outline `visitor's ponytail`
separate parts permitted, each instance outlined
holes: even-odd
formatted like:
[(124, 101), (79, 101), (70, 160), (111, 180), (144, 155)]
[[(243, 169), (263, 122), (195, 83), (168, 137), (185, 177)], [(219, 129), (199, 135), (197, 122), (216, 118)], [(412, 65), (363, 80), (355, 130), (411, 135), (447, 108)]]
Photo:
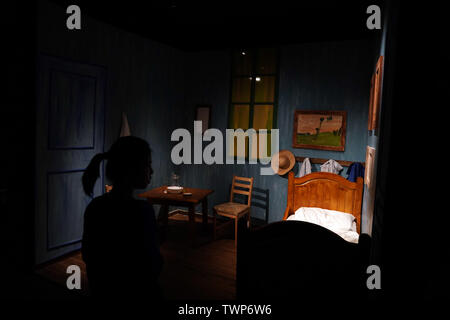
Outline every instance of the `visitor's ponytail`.
[(82, 183), (85, 194), (89, 196), (92, 196), (94, 186), (97, 179), (100, 175), (100, 164), (102, 160), (108, 159), (108, 153), (106, 152), (104, 153), (99, 153), (94, 156), (87, 167), (82, 177)]

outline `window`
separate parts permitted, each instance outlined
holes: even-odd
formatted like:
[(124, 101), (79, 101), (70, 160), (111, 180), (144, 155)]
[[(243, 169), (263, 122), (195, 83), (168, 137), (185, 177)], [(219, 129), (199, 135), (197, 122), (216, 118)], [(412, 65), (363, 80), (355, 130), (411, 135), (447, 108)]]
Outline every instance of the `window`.
[[(230, 150), (230, 156), (258, 159), (259, 151), (259, 139), (267, 138), (267, 143), (261, 146), (266, 149), (261, 151), (262, 157), (270, 157), (271, 153), (271, 131), (276, 123), (277, 96), (278, 78), (278, 48), (261, 48), (257, 49), (251, 49), (233, 50), (232, 55), (231, 90), (229, 117), (229, 128), (246, 130), (252, 128), (256, 130), (256, 137), (252, 137), (253, 145), (249, 155), (248, 137), (245, 138), (245, 154), (238, 154), (237, 145), (237, 137), (235, 137), (234, 150)], [(258, 133), (259, 129), (267, 129), (267, 137), (262, 133)]]

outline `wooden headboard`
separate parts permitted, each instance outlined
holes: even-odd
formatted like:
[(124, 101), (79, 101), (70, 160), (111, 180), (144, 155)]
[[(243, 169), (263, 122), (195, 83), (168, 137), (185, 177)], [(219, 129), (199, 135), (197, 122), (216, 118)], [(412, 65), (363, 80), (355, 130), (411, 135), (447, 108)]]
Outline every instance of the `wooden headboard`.
[(357, 178), (357, 182), (351, 182), (339, 175), (325, 172), (315, 172), (304, 176), (300, 178), (295, 177), (293, 172), (289, 172), (288, 185), (287, 208), (286, 208), (283, 220), (286, 220), (290, 215), (294, 214), (297, 209), (301, 207), (317, 207), (330, 210), (335, 210), (352, 214), (357, 219), (357, 232), (360, 233), (361, 219), (361, 212), (363, 188), (363, 179), (360, 177)]

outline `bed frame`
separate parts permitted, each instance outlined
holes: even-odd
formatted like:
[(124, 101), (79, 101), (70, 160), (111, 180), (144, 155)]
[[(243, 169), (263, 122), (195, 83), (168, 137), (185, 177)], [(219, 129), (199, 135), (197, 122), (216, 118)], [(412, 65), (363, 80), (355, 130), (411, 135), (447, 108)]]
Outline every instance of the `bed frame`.
[[(341, 299), (348, 303), (349, 296), (353, 302), (366, 298), (367, 290), (366, 282), (371, 240), (367, 234), (360, 234), (358, 243), (348, 242), (335, 233), (319, 225), (301, 221), (288, 220), (273, 222), (261, 227), (248, 229), (245, 225), (241, 225), (237, 251), (236, 288), (237, 298), (242, 300), (249, 299), (257, 301), (293, 300), (296, 307), (299, 301), (320, 301), (325, 298)], [(300, 207), (317, 207), (351, 213), (356, 217), (358, 234), (360, 230), (363, 181), (360, 177), (355, 184), (338, 175), (330, 173), (313, 173), (297, 179), (290, 171), (288, 183), (287, 205), (284, 216), (285, 220)]]
[(325, 172), (315, 172), (299, 178), (295, 177), (291, 170), (288, 177), (288, 183), (287, 206), (285, 211), (283, 220), (286, 220), (290, 215), (294, 214), (297, 209), (301, 207), (317, 207), (331, 210), (335, 210), (352, 214), (357, 219), (357, 232), (360, 233), (361, 219), (361, 212), (363, 189), (363, 179), (360, 177), (357, 178), (357, 182), (351, 182), (339, 175)]

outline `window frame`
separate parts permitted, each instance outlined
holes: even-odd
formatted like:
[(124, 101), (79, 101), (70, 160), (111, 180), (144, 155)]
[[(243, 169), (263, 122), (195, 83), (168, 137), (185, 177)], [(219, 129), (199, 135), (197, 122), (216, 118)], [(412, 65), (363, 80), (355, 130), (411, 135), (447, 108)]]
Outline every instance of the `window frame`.
[[(231, 49), (230, 53), (231, 61), (230, 65), (231, 65), (230, 79), (228, 115), (227, 123), (227, 127), (231, 127), (231, 122), (233, 118), (234, 105), (249, 105), (249, 121), (248, 128), (253, 128), (254, 109), (259, 105), (273, 105), (272, 124), (272, 128), (267, 130), (267, 134), (271, 134), (272, 129), (278, 129), (277, 116), (278, 111), (280, 60), (280, 46), (267, 46), (265, 47), (237, 48)], [(267, 76), (271, 76), (275, 78), (274, 85), (274, 97), (272, 102), (255, 102), (255, 97), (256, 77), (264, 77)], [(275, 73), (256, 73), (257, 57), (258, 51), (264, 49), (275, 49)], [(236, 78), (248, 78), (251, 77), (250, 96), (250, 102), (233, 101), (233, 80)], [(251, 52), (251, 74), (240, 75), (234, 74), (235, 64), (234, 54), (240, 51)], [(245, 161), (250, 159), (250, 151), (248, 147), (247, 148), (245, 156)], [(232, 157), (235, 159), (243, 159), (235, 154), (231, 156), (227, 154), (227, 157)], [(258, 154), (256, 158), (251, 158), (251, 159), (256, 161), (260, 159)], [(229, 128), (232, 129), (239, 129), (237, 128)]]

